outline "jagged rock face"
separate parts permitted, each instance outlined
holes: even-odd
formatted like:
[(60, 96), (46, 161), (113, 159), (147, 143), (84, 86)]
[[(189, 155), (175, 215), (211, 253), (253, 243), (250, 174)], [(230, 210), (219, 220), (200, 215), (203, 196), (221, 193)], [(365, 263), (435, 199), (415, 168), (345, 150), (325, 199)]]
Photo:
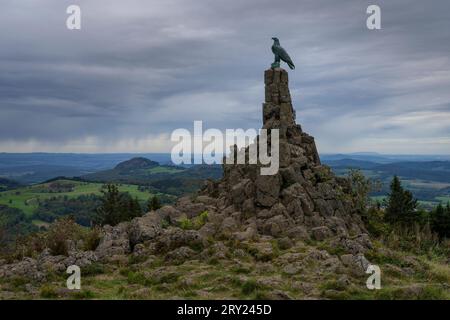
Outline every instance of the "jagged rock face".
[(345, 179), (335, 177), (328, 167), (321, 165), (314, 138), (301, 130), (301, 126), (297, 124), (288, 84), (288, 74), (283, 68), (265, 70), (265, 101), (263, 105), (263, 129), (278, 129), (280, 140), (280, 168), (278, 174), (265, 176), (259, 174), (259, 165), (250, 165), (224, 164), (224, 178), (217, 183), (209, 182), (202, 193), (218, 199), (222, 210), (226, 209), (240, 219), (239, 223), (244, 231), (248, 225), (256, 224), (259, 233), (279, 237), (285, 235), (295, 236), (295, 232), (301, 232), (300, 238), (312, 237), (318, 241), (337, 236), (355, 236), (365, 232), (359, 216), (355, 214), (352, 204), (346, 191)]

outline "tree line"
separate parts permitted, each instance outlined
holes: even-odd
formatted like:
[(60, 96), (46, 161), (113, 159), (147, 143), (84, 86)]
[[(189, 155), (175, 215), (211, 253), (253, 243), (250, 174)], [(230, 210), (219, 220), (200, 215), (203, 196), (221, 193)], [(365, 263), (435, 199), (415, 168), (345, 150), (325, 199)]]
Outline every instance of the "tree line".
[(368, 194), (380, 185), (366, 178), (359, 170), (351, 170), (349, 174), (349, 179), (351, 186), (353, 200), (356, 205), (369, 232), (377, 236), (381, 235), (394, 231), (416, 228), (429, 228), (431, 232), (438, 236), (440, 240), (450, 239), (450, 203), (444, 204), (440, 203), (432, 211), (427, 211), (421, 208), (418, 201), (411, 192), (403, 187), (398, 176), (394, 176), (390, 184), (390, 191), (386, 198), (382, 201), (372, 202)]

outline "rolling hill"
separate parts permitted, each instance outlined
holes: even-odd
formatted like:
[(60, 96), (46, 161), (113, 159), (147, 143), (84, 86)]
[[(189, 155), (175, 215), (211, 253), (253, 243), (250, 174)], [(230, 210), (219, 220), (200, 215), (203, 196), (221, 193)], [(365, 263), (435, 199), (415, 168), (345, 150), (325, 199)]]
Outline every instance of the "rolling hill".
[[(21, 187), (21, 185), (41, 183), (59, 176), (68, 177), (80, 177), (76, 180), (96, 183), (115, 182), (126, 184), (139, 185), (147, 187), (153, 192), (159, 192), (176, 196), (193, 192), (203, 185), (203, 180), (210, 178), (215, 179), (220, 178), (222, 173), (219, 165), (210, 166), (204, 165), (182, 166), (173, 166), (170, 161), (170, 154), (148, 154), (138, 156), (131, 154), (50, 154), (44, 153), (22, 154), (10, 154), (0, 153), (0, 190), (8, 190)], [(389, 183), (393, 175), (400, 176), (404, 185), (412, 191), (416, 197), (424, 203), (429, 202), (431, 206), (441, 201), (450, 201), (450, 165), (449, 156), (438, 155), (430, 156), (408, 155), (385, 155), (374, 153), (354, 153), (352, 154), (325, 154), (321, 155), (322, 162), (331, 167), (336, 174), (345, 176), (350, 168), (357, 168), (362, 170), (365, 175), (371, 178), (380, 180), (383, 184), (383, 188), (372, 195), (377, 196), (384, 196), (388, 193)]]
[[(4, 205), (22, 210), (25, 214), (30, 215), (38, 208), (40, 202), (49, 199), (59, 197), (76, 198), (85, 195), (101, 195), (103, 183), (96, 183), (79, 181), (64, 179), (44, 183), (31, 186), (22, 187), (14, 190), (0, 192), (0, 205)], [(145, 189), (141, 189), (138, 185), (123, 184), (118, 187), (121, 192), (128, 192), (132, 197), (136, 197), (140, 201), (144, 202), (148, 200), (150, 196), (157, 193), (152, 193)]]
[(202, 186), (205, 179), (219, 179), (222, 175), (221, 165), (200, 165), (188, 167), (175, 166), (171, 165), (162, 165), (157, 162), (141, 157), (137, 157), (120, 163), (112, 169), (97, 172), (80, 177), (82, 180), (92, 182), (110, 182), (132, 184), (146, 186), (163, 193), (179, 196), (185, 194), (191, 193), (197, 190)]
[(146, 184), (152, 180), (165, 177), (172, 174), (182, 172), (186, 170), (185, 168), (167, 165), (161, 165), (157, 162), (141, 157), (136, 157), (118, 164), (113, 169), (105, 170), (82, 176), (81, 178), (88, 181), (115, 182), (128, 182), (132, 181), (135, 183)]

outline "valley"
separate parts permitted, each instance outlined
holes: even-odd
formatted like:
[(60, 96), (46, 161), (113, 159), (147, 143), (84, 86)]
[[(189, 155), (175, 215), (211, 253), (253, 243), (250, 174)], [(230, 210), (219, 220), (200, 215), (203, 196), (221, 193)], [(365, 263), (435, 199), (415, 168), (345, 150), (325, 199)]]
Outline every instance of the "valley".
[[(76, 198), (85, 195), (95, 195), (100, 196), (103, 185), (103, 183), (86, 182), (64, 179), (56, 180), (51, 182), (22, 187), (14, 190), (6, 191), (0, 193), (0, 205), (4, 205), (22, 210), (25, 213), (29, 216), (38, 208), (40, 202), (53, 198), (59, 197)], [(142, 203), (146, 202), (153, 194), (147, 191), (141, 191), (138, 185), (123, 184), (119, 186), (119, 191), (129, 193), (133, 198), (137, 198)]]
[[(149, 154), (149, 158), (128, 154), (89, 155), (65, 154), (0, 154), (0, 179), (0, 207), (16, 209), (23, 213), (25, 221), (33, 226), (44, 227), (59, 216), (74, 214), (78, 222), (88, 226), (99, 204), (105, 184), (110, 183), (118, 184), (120, 192), (126, 193), (137, 200), (144, 211), (150, 198), (156, 195), (163, 204), (171, 204), (180, 196), (192, 194), (202, 187), (205, 179), (217, 180), (222, 177), (221, 165), (174, 166), (170, 161), (170, 154)], [(406, 188), (412, 192), (423, 209), (430, 210), (440, 203), (445, 204), (450, 201), (450, 162), (443, 156), (425, 157), (386, 156), (375, 154), (349, 154), (345, 155), (322, 155), (322, 162), (330, 167), (337, 175), (346, 176), (351, 169), (360, 169), (366, 177), (379, 182), (380, 188), (371, 194), (373, 200), (382, 203), (389, 192), (389, 186), (393, 175), (398, 175)]]

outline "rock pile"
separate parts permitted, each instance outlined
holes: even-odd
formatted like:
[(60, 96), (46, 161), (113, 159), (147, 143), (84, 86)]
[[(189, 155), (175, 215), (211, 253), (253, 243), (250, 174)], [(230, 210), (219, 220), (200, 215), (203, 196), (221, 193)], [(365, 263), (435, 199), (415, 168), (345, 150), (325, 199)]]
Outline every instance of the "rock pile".
[[(321, 165), (314, 138), (303, 131), (300, 125), (296, 124), (295, 115), (288, 84), (288, 73), (280, 68), (265, 70), (265, 101), (263, 105), (263, 129), (279, 129), (280, 170), (276, 175), (259, 175), (259, 165), (224, 164), (224, 178), (218, 182), (209, 182), (201, 194), (216, 200), (217, 207), (216, 211), (226, 216), (219, 232), (241, 227), (246, 234), (239, 233), (237, 237), (245, 237), (255, 233), (277, 237), (323, 240), (334, 237), (351, 238), (360, 236), (367, 238), (362, 222), (352, 206), (346, 179), (335, 177), (328, 167)], [(205, 202), (205, 198), (199, 200)]]

